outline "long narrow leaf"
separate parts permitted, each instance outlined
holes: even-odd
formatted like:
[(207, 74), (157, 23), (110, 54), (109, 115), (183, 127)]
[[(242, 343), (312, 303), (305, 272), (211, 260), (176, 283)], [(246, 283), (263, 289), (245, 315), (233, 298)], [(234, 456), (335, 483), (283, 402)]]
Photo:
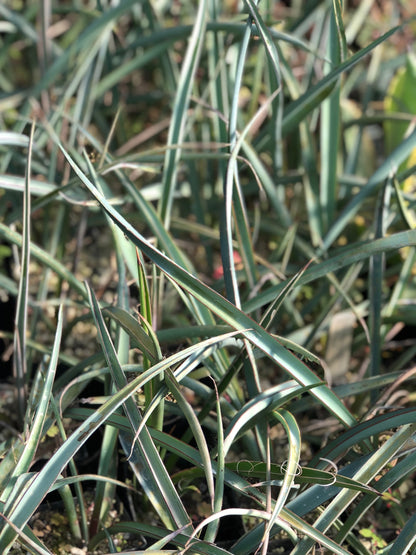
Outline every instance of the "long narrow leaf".
[(28, 381), (27, 370), (26, 340), (29, 290), (29, 279), (30, 249), (31, 204), (30, 187), (33, 140), (35, 128), (35, 122), (33, 122), (30, 135), (25, 180), (25, 185), (23, 211), (23, 225), (21, 262), (19, 290), (17, 300), (17, 304), (15, 326), (14, 349), (13, 366), (14, 376), (16, 383), (17, 401), (17, 405), (20, 421), (23, 422), (24, 418), (25, 407), (26, 381)]
[[(164, 466), (159, 454), (153, 443), (146, 427), (144, 427), (136, 440), (136, 447), (139, 453), (141, 470), (138, 477), (143, 488), (154, 505), (156, 510), (168, 528), (189, 526), (189, 518)], [(97, 300), (88, 286), (88, 292), (93, 314), (98, 330), (98, 334), (105, 357), (112, 374), (116, 387), (121, 390), (127, 385), (127, 380), (122, 370), (105, 324)], [(134, 401), (130, 398), (125, 401), (125, 410), (132, 427), (132, 435), (133, 437), (142, 420), (141, 415)]]
[(175, 148), (167, 148), (164, 166), (163, 181), (164, 193), (161, 198), (161, 202), (159, 211), (162, 220), (168, 229), (171, 216), (171, 209), (175, 187), (175, 182), (177, 170), (181, 152), (179, 146), (182, 142), (184, 134), (187, 109), (189, 104), (191, 88), (194, 76), (201, 53), (205, 33), (207, 10), (207, 0), (200, 0), (198, 10), (193, 29), (187, 49), (178, 85), (172, 119), (169, 131), (168, 145)]
[(16, 478), (22, 474), (28, 472), (31, 465), (37, 449), (42, 439), (42, 432), (44, 424), (48, 415), (48, 410), (56, 369), (62, 333), (63, 317), (62, 305), (59, 311), (55, 336), (54, 343), (49, 364), (44, 377), (44, 382), (41, 386), (41, 396), (38, 402), (25, 443), (25, 447), (17, 462), (13, 472), (8, 486), (3, 493), (5, 499), (7, 499), (4, 509), (7, 513), (13, 496), (9, 490), (13, 482), (13, 478)]
[(301, 439), (299, 427), (295, 419), (291, 413), (283, 408), (274, 412), (275, 418), (282, 424), (287, 435), (289, 450), (289, 454), (287, 462), (284, 469), (284, 475), (281, 487), (269, 522), (265, 530), (265, 536), (270, 533), (273, 526), (277, 521), (277, 519), (283, 508), (287, 500), (299, 469), (299, 463), (301, 448)]
[(204, 471), (213, 510), (214, 494), (214, 482), (210, 454), (202, 428), (195, 413), (189, 403), (187, 402), (180, 389), (180, 385), (171, 371), (172, 370), (167, 370), (165, 374), (165, 380), (172, 394), (179, 406), (191, 429), (201, 455)]

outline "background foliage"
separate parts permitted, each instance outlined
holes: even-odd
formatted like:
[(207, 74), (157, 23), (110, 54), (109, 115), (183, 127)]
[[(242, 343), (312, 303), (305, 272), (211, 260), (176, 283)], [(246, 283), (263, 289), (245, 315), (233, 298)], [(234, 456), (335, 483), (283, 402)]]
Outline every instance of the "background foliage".
[(10, 0), (0, 5), (0, 236), (0, 272), (4, 377), (1, 402), (0, 541), (1, 553), (201, 553), (207, 555), (265, 553), (416, 553), (415, 500), (415, 285), (415, 87), (414, 16), (408, 2), (254, 1), (151, 2), (146, 0), (47, 2)]

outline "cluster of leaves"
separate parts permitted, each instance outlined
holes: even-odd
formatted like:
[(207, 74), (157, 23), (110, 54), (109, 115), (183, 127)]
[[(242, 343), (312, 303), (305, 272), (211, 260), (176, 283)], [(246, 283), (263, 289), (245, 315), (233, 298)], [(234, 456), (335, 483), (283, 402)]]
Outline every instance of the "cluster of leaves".
[[(134, 539), (135, 553), (266, 554), (278, 549), (301, 555), (318, 546), (337, 554), (404, 553), (416, 548), (414, 499), (404, 500), (405, 491), (414, 488), (416, 409), (406, 386), (414, 376), (415, 344), (408, 341), (414, 324), (415, 200), (413, 183), (416, 137), (414, 125), (416, 63), (401, 45), (415, 30), (415, 23), (402, 7), (395, 28), (371, 1), (345, 11), (340, 1), (296, 2), (290, 10), (274, 2), (247, 0), (240, 6), (208, 0), (177, 3), (124, 0), (93, 4), (32, 2), (1, 4), (0, 190), (1, 284), (5, 297), (16, 300), (15, 327), (0, 336), (13, 350), (13, 408), (1, 407), (12, 433), (1, 442), (0, 483), (0, 552), (22, 549), (39, 555), (58, 551), (36, 532), (32, 519), (46, 499), (59, 492), (74, 546), (118, 552), (120, 534)], [(95, 471), (81, 472), (83, 452), (99, 434)], [(127, 509), (110, 522), (116, 498), (122, 496)], [(228, 521), (240, 523), (224, 542), (220, 527)], [(383, 516), (391, 535), (374, 528)]]

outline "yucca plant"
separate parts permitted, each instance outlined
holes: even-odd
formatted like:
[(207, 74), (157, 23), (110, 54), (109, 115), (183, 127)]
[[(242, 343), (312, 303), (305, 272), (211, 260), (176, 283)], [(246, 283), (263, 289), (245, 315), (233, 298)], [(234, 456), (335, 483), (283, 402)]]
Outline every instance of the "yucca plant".
[[(214, 0), (177, 4), (125, 0), (93, 4), (30, 2), (1, 4), (2, 27), (0, 76), (2, 81), (0, 148), (2, 298), (15, 303), (14, 327), (1, 333), (6, 358), (12, 351), (13, 379), (3, 385), (14, 398), (1, 409), (8, 433), (2, 438), (0, 547), (2, 553), (194, 553), (210, 555), (264, 553), (390, 553), (415, 553), (414, 488), (416, 414), (411, 386), (414, 375), (414, 200), (415, 104), (409, 90), (415, 80), (415, 62), (405, 50), (415, 24), (403, 6), (392, 23), (372, 1), (350, 9), (340, 1), (294, 2), (290, 9), (273, 2), (218, 3)], [(54, 530), (54, 506), (65, 531)]]

